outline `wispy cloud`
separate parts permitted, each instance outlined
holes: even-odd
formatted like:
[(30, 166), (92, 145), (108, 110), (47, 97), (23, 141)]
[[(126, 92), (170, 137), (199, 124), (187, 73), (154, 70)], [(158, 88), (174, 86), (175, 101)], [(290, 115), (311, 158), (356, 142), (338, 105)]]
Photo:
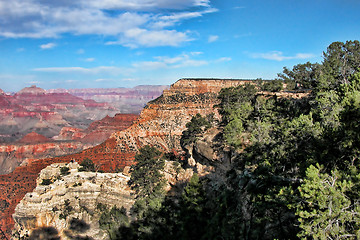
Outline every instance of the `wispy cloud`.
[(40, 48), (44, 50), (47, 49), (51, 49), (57, 46), (55, 43), (46, 43), (48, 44), (44, 44), (40, 45)]
[(74, 83), (78, 82), (78, 80), (74, 80), (71, 79), (67, 80), (64, 82), (69, 83)]
[(35, 81), (33, 80), (37, 77), (34, 75), (21, 75), (5, 74), (0, 74), (0, 81), (3, 83), (12, 83), (14, 79), (15, 80), (26, 81), (26, 82)]
[(32, 85), (36, 84), (40, 84), (43, 82), (37, 81), (29, 81), (25, 83), (27, 84), (31, 84)]
[(298, 59), (306, 59), (314, 57), (316, 55), (309, 53), (299, 53), (293, 56), (284, 56), (282, 51), (273, 51), (272, 52), (264, 53), (254, 53), (249, 55), (253, 58), (257, 58), (271, 60), (280, 61)]
[(232, 58), (228, 57), (224, 57), (220, 58), (214, 61), (217, 62), (227, 62), (232, 60)]
[(75, 52), (78, 54), (84, 54), (85, 52), (85, 50), (83, 49), (79, 49)]
[[(153, 57), (157, 61), (146, 61), (134, 63), (133, 66), (134, 68), (152, 70), (164, 68), (172, 68), (191, 67), (195, 67), (205, 65), (207, 65), (209, 62), (205, 60), (193, 59), (192, 57), (194, 56), (192, 53), (188, 54), (185, 54), (185, 53), (174, 57), (162, 56)], [(194, 55), (196, 56), (197, 54)]]
[[(2, 24), (0, 31), (0, 36), (8, 38), (55, 38), (59, 37), (63, 34), (86, 35), (90, 34), (106, 36), (109, 39), (108, 44), (120, 44), (124, 46), (132, 47), (178, 46), (183, 43), (194, 39), (191, 35), (191, 31), (179, 31), (174, 27), (186, 19), (199, 18), (206, 14), (212, 13), (218, 10), (211, 7), (210, 0), (134, 0), (130, 1), (126, 0), (83, 0), (73, 1), (65, 0), (57, 1), (35, 0), (16, 0), (6, 1), (2, 0), (0, 6), (0, 21)], [(54, 46), (47, 47), (44, 43), (44, 49), (48, 49)]]
[(96, 79), (95, 82), (113, 82), (114, 80), (115, 79), (111, 79), (99, 78), (100, 79)]
[(162, 31), (154, 30), (149, 31), (145, 29), (135, 28), (124, 32), (124, 33), (119, 40), (107, 42), (107, 45), (117, 45), (117, 44), (132, 48), (136, 48), (140, 46), (150, 47), (165, 46), (178, 46), (185, 42), (193, 40), (188, 33), (180, 32), (173, 30), (160, 30)]
[(219, 36), (215, 35), (210, 35), (208, 38), (208, 42), (211, 43), (217, 41), (219, 38)]
[(86, 58), (85, 61), (88, 62), (94, 62), (95, 60), (95, 58)]
[(56, 67), (36, 68), (32, 71), (39, 72), (53, 73), (66, 74), (78, 74), (93, 75), (97, 75), (102, 76), (95, 80), (97, 82), (104, 82), (109, 81), (113, 78), (103, 78), (102, 75), (110, 75), (117, 76), (121, 75), (126, 77), (123, 79), (128, 79), (128, 81), (133, 81), (138, 80), (131, 77), (132, 74), (145, 71), (152, 71), (162, 69), (171, 69), (184, 68), (191, 67), (189, 68), (204, 66), (204, 65), (215, 64), (231, 61), (233, 59), (229, 57), (223, 57), (216, 59), (204, 60), (206, 59), (201, 59), (203, 52), (192, 52), (188, 53), (183, 53), (179, 55), (170, 57), (171, 56), (159, 56), (153, 57), (153, 61), (145, 61), (133, 62), (130, 66), (126, 67), (106, 66), (100, 66), (91, 68), (77, 67)]
[(74, 67), (57, 67), (39, 68), (33, 69), (33, 71), (40, 72), (62, 73), (71, 73), (90, 74), (105, 74), (118, 75), (125, 74), (125, 75), (132, 71), (131, 70), (131, 69), (119, 67), (109, 66), (101, 66), (92, 68)]

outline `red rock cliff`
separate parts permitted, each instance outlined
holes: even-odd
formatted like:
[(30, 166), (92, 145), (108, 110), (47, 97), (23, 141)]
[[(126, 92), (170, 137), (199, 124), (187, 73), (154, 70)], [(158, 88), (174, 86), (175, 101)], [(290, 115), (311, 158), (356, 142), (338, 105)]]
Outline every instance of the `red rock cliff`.
[(208, 79), (204, 80), (198, 79), (182, 79), (171, 85), (170, 90), (165, 90), (162, 96), (148, 103), (141, 113), (137, 122), (125, 131), (115, 133), (111, 136), (116, 139), (118, 147), (125, 151), (136, 151), (141, 147), (145, 145), (150, 144), (166, 150), (174, 149), (180, 151), (180, 139), (182, 132), (186, 129), (185, 124), (190, 121), (192, 117), (198, 113), (203, 115), (214, 114), (218, 117), (218, 113), (214, 110), (213, 106), (218, 103), (217, 96), (222, 88), (233, 87), (247, 83), (252, 81), (238, 80)]

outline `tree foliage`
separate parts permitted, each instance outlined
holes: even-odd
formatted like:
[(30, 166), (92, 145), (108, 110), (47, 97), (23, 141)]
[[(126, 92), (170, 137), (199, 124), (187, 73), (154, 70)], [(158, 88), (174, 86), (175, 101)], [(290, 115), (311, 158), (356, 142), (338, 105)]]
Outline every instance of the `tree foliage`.
[(360, 208), (357, 204), (353, 204), (347, 193), (353, 186), (352, 182), (345, 179), (337, 170), (333, 170), (331, 174), (321, 173), (319, 165), (316, 166), (310, 165), (306, 172), (306, 177), (299, 188), (301, 198), (303, 202), (298, 205), (296, 214), (299, 216), (300, 226), (303, 230), (298, 234), (301, 238), (306, 239), (309, 237), (316, 239), (351, 239), (360, 238), (360, 219), (359, 212)]
[(129, 183), (132, 190), (134, 190), (136, 198), (136, 201), (133, 208), (134, 212), (136, 212), (138, 217), (142, 218), (144, 213), (147, 208), (156, 209), (160, 207), (161, 203), (164, 193), (163, 189), (165, 184), (165, 180), (162, 172), (164, 168), (165, 162), (161, 152), (155, 148), (147, 145), (140, 149), (139, 153), (135, 156), (135, 160), (136, 164), (131, 166), (131, 177)]
[(191, 121), (186, 124), (186, 126), (187, 130), (183, 132), (183, 134), (181, 138), (181, 142), (182, 146), (193, 143), (197, 138), (198, 136), (209, 128), (211, 127), (211, 116), (203, 117), (201, 114), (197, 113), (196, 115), (192, 117)]
[(87, 158), (85, 158), (80, 164), (81, 168), (80, 166), (79, 171), (95, 172), (97, 169), (97, 167), (91, 159)]

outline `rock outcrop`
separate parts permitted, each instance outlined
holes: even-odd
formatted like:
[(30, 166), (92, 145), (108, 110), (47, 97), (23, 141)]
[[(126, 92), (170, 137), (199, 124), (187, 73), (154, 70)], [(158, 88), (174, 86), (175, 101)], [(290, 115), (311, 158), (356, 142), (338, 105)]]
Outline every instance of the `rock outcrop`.
[[(134, 201), (131, 191), (127, 184), (129, 177), (119, 173), (109, 173), (79, 172), (79, 164), (75, 163), (63, 164), (52, 164), (41, 171), (36, 181), (37, 183), (36, 188), (25, 196), (17, 206), (13, 215), (15, 223), (13, 238), (17, 239), (31, 235), (32, 230), (43, 227), (53, 227), (58, 230), (61, 239), (75, 239), (69, 237), (89, 237), (100, 240), (108, 238), (106, 231), (99, 228), (99, 220), (101, 213), (101, 209), (99, 209), (99, 204), (109, 209), (115, 206), (119, 208), (123, 207), (129, 211), (130, 208)], [(73, 221), (78, 221), (87, 227), (83, 233), (77, 233), (71, 225)], [(68, 168), (68, 173), (65, 171), (61, 172), (61, 168)]]
[[(47, 142), (36, 142), (35, 139), (33, 143), (29, 142), (25, 143), (21, 142), (10, 145), (0, 145), (0, 174), (4, 174), (12, 172), (17, 166), (21, 165), (25, 165), (29, 162), (33, 161), (36, 159), (40, 159), (64, 155), (79, 152), (84, 149), (93, 145), (86, 145), (80, 142), (73, 141), (69, 142), (55, 142), (50, 140)], [(27, 141), (25, 138), (23, 141)]]
[(218, 103), (217, 95), (222, 88), (232, 87), (251, 82), (252, 81), (238, 80), (208, 79), (203, 80), (199, 79), (182, 79), (171, 85), (170, 90), (164, 90), (163, 95), (147, 104), (141, 113), (139, 119), (131, 127), (124, 131), (115, 133), (111, 136), (116, 139), (118, 147), (124, 152), (129, 151), (137, 152), (142, 146), (150, 144), (166, 151), (173, 149), (181, 151), (180, 140), (182, 133), (186, 128), (186, 123), (190, 121), (192, 117), (198, 113), (204, 116), (209, 114), (213, 114), (218, 117), (217, 111), (212, 107)]
[(50, 142), (52, 141), (48, 138), (42, 135), (35, 132), (31, 132), (18, 141), (18, 143), (28, 144), (39, 143), (45, 143)]

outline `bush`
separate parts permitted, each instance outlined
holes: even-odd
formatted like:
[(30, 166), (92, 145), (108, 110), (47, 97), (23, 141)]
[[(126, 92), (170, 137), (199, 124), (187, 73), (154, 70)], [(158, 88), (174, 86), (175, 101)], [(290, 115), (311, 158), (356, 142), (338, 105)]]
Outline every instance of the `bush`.
[[(181, 143), (183, 146), (195, 142), (198, 136), (199, 135), (211, 127), (211, 124), (209, 120), (205, 117), (201, 116), (198, 112), (191, 120), (191, 121), (186, 124), (187, 130), (183, 132), (182, 138), (181, 139)], [(212, 120), (213, 116), (212, 116), (207, 117)]]
[(80, 166), (79, 171), (95, 172), (96, 170), (96, 166), (91, 159), (87, 158), (85, 158), (80, 164), (81, 168)]
[(68, 167), (64, 166), (65, 167), (61, 167), (60, 170), (60, 174), (64, 176), (70, 174), (69, 170), (70, 170)]
[(264, 82), (266, 81), (264, 81), (261, 87), (261, 88), (263, 91), (278, 92), (282, 90), (283, 90), (283, 83), (285, 83), (281, 80), (271, 80), (269, 81)]
[(52, 179), (43, 179), (43, 182), (42, 180), (41, 185), (50, 185), (52, 183)]

